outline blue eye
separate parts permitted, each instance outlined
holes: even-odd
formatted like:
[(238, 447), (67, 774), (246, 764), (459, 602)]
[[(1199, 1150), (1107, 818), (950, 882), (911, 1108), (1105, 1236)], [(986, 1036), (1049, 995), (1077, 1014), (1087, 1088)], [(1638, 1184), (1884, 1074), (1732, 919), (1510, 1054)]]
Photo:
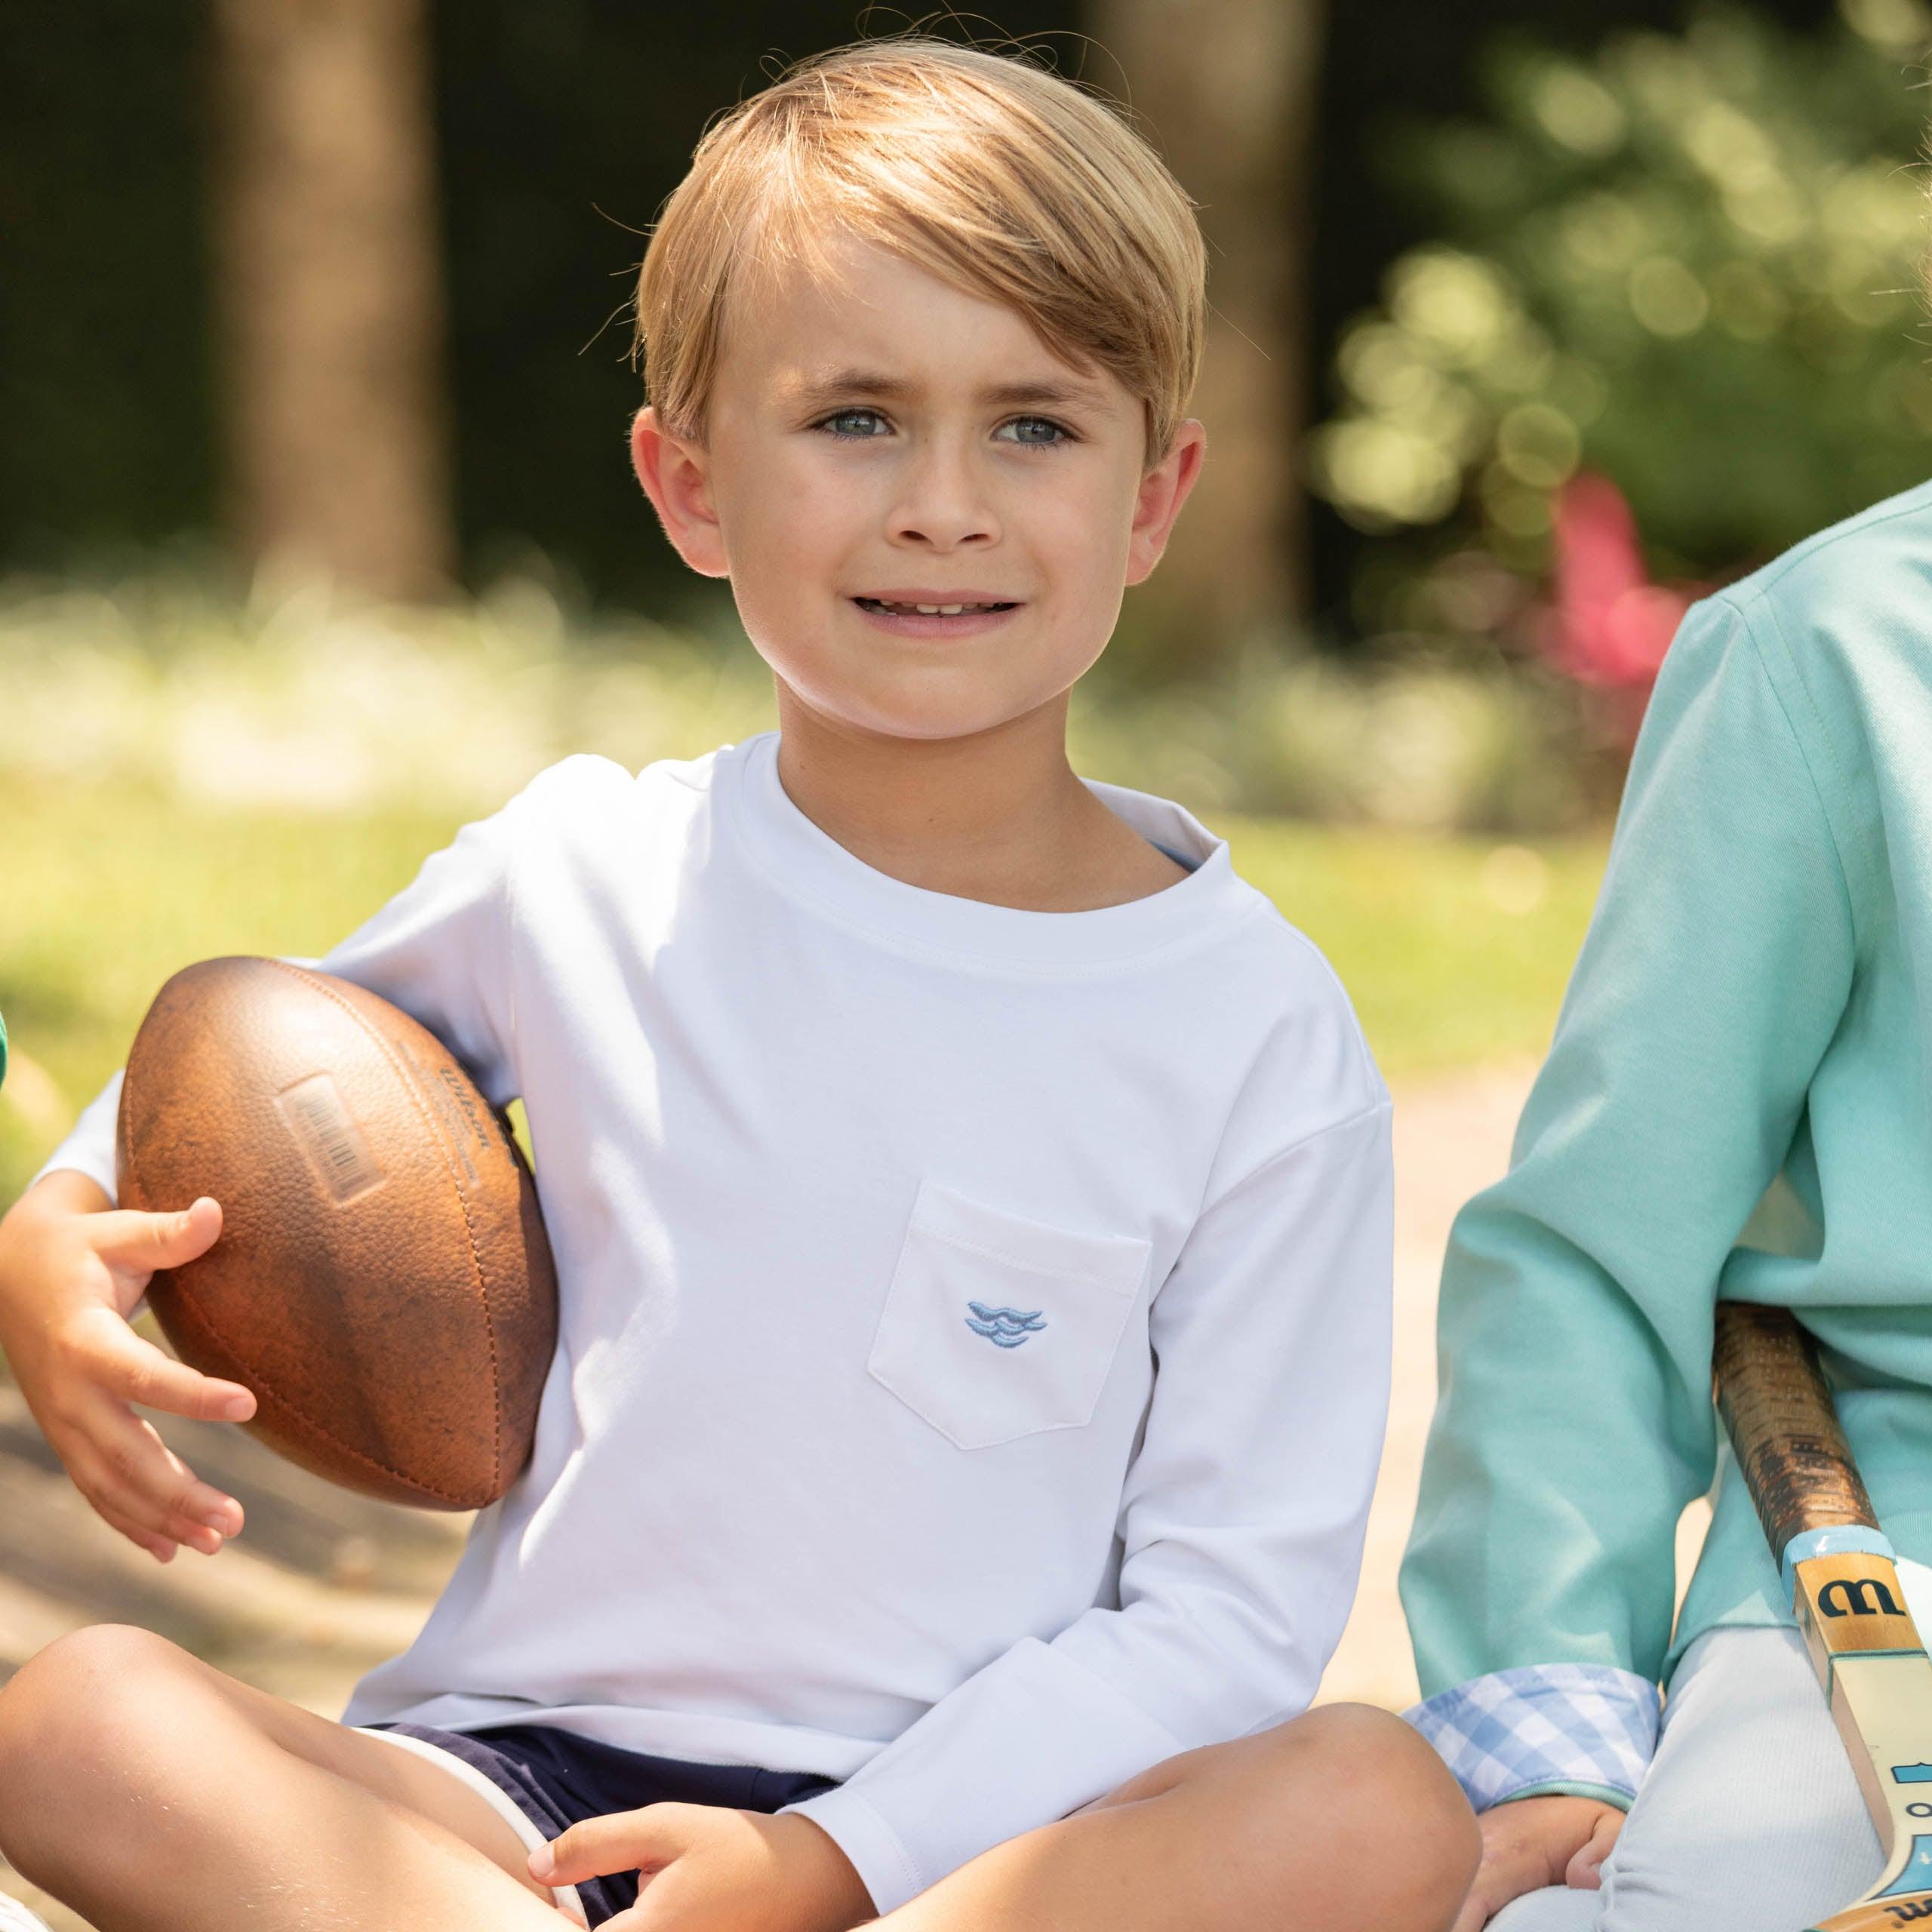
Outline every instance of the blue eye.
[[(814, 426), (841, 441), (878, 440), (891, 432), (881, 413), (868, 407), (844, 409), (823, 419)], [(1022, 417), (1000, 426), (1001, 438), (1029, 448), (1054, 448), (1078, 440), (1069, 430), (1052, 420), (1042, 417)], [(1045, 435), (1018, 434), (1008, 438), (1004, 432), (1008, 431), (1044, 431)], [(856, 429), (842, 426), (856, 423), (866, 423), (875, 426)]]
[(1023, 417), (1001, 426), (1002, 429), (1041, 429), (1053, 432), (1052, 439), (1017, 435), (1012, 439), (1023, 447), (1051, 448), (1077, 440), (1062, 425), (1044, 417)]
[(818, 426), (829, 430), (829, 433), (844, 440), (875, 439), (872, 431), (853, 432), (831, 426), (860, 418), (868, 418), (875, 422), (881, 420), (877, 411), (864, 408), (854, 408), (841, 411), (824, 420)]

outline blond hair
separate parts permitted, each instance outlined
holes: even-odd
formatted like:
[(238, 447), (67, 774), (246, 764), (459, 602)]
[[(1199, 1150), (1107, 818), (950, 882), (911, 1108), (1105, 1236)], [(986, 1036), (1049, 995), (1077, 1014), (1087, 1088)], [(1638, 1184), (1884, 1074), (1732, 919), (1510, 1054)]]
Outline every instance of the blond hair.
[(671, 432), (700, 441), (720, 356), (728, 297), (742, 276), (770, 275), (791, 261), (823, 269), (828, 230), (878, 245), (961, 289), (1016, 310), (1052, 353), (1077, 368), (1108, 371), (1144, 404), (1149, 465), (1168, 451), (1198, 375), (1204, 324), (1205, 251), (1192, 202), (1149, 145), (1109, 106), (1041, 65), (924, 35), (909, 34), (847, 45), (801, 61), (715, 122), (697, 145), (689, 172), (663, 206), (641, 264), (636, 298), (636, 343), (648, 397)]

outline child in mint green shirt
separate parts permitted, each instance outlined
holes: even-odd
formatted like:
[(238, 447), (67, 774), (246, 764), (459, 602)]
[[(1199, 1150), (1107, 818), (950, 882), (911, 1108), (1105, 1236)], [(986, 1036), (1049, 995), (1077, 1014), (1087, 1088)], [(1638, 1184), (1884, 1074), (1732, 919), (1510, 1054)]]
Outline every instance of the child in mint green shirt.
[[(1524, 1894), (1496, 1922), (1511, 1932), (1563, 1927), (1780, 1932), (1840, 1903), (1877, 1873), (1877, 1844), (1790, 1626), (1789, 1601), (1717, 1428), (1709, 1393), (1713, 1306), (1720, 1297), (1792, 1306), (1823, 1343), (1850, 1441), (1924, 1615), (1932, 1550), (1932, 485), (1831, 529), (1690, 612), (1668, 657), (1637, 749), (1601, 897), (1505, 1180), (1469, 1203), (1456, 1223), (1442, 1284), (1441, 1391), (1401, 1585), (1426, 1700), (1414, 1713), (1484, 1813), (1485, 1863), (1457, 1932)], [(1714, 1524), (1674, 1632), (1674, 1537), (1679, 1514), (1715, 1481)]]

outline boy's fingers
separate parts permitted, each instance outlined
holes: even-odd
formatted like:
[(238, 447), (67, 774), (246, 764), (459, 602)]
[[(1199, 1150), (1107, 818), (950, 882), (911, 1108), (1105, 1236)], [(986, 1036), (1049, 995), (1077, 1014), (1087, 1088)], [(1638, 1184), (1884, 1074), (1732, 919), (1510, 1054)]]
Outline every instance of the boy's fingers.
[(1600, 1868), (1616, 1844), (1623, 1823), (1624, 1814), (1610, 1807), (1597, 1820), (1589, 1841), (1572, 1857), (1565, 1871), (1565, 1883), (1573, 1889), (1598, 1889), (1601, 1884)]
[(1481, 1932), (1493, 1916), (1522, 1894), (1540, 1887), (1541, 1879), (1526, 1866), (1506, 1871), (1489, 1867), (1480, 1871), (1453, 1926), (1452, 1932)]
[(167, 1540), (154, 1535), (119, 1512), (94, 1500), (92, 1506), (109, 1525), (164, 1564), (172, 1560), (177, 1546)]
[(602, 1923), (608, 1932), (670, 1932), (670, 1929), (689, 1919), (680, 1906), (663, 1906), (663, 1892), (655, 1888), (652, 1874), (641, 1874), (637, 1903)]
[[(70, 1456), (68, 1466), (76, 1485), (94, 1508), (120, 1527), (131, 1527), (143, 1537), (158, 1537), (171, 1544), (186, 1543), (211, 1555), (218, 1550), (226, 1531), (204, 1520), (200, 1507), (186, 1506), (185, 1497), (218, 1495), (189, 1475), (185, 1491), (173, 1483), (159, 1494), (128, 1475), (112, 1456), (103, 1456), (97, 1445), (90, 1443)], [(230, 1505), (225, 1516), (211, 1505), (210, 1511), (219, 1524), (239, 1524), (239, 1507)]]
[(1486, 1837), (1481, 1863), (1451, 1932), (1481, 1932), (1492, 1915), (1522, 1894), (1551, 1882), (1546, 1872), (1510, 1839), (1492, 1840)]
[(253, 1415), (256, 1404), (252, 1393), (239, 1383), (208, 1377), (170, 1356), (118, 1319), (103, 1324), (91, 1338), (98, 1364), (97, 1386), (125, 1401), (191, 1418), (211, 1420), (243, 1420)]
[(552, 1884), (571, 1884), (580, 1879), (661, 1865), (684, 1849), (681, 1838), (674, 1842), (664, 1821), (654, 1819), (651, 1814), (672, 1807), (653, 1806), (583, 1820), (531, 1855), (529, 1866), (532, 1876)]
[(1559, 1883), (1583, 1889), (1595, 1889), (1601, 1881), (1598, 1869), (1614, 1846), (1624, 1816), (1614, 1807), (1604, 1807), (1591, 1821), (1591, 1835), (1584, 1844), (1566, 1857), (1561, 1833), (1573, 1833), (1582, 1826), (1574, 1809), (1554, 1817), (1539, 1799), (1524, 1803), (1537, 1809), (1518, 1811), (1512, 1804), (1498, 1806), (1482, 1814), (1484, 1847), (1481, 1863), (1451, 1932), (1481, 1932), (1494, 1915), (1521, 1895)]
[[(243, 1515), (239, 1503), (199, 1478), (161, 1438), (152, 1423), (110, 1401), (103, 1401), (96, 1415), (89, 1440), (112, 1476), (141, 1497), (166, 1518), (187, 1524), (208, 1524), (227, 1537), (238, 1534), (242, 1525)], [(168, 1534), (175, 1534), (169, 1520), (155, 1525)]]
[(149, 1549), (158, 1543), (170, 1547), (201, 1539), (198, 1546), (205, 1554), (220, 1545), (208, 1531), (178, 1518), (171, 1518), (166, 1511), (105, 1469), (97, 1460), (90, 1457), (71, 1468), (75, 1484), (93, 1509), (114, 1527)]
[(218, 1238), (222, 1227), (222, 1211), (213, 1198), (203, 1196), (183, 1211), (161, 1213), (115, 1209), (89, 1218), (89, 1235), (97, 1253), (109, 1264), (134, 1270), (163, 1269), (180, 1266), (203, 1254)]
[(162, 1513), (123, 1487), (111, 1484), (87, 1497), (91, 1505), (109, 1524), (157, 1555), (165, 1549), (169, 1561), (177, 1547), (184, 1544), (205, 1555), (217, 1555), (223, 1546), (223, 1538), (208, 1527)]

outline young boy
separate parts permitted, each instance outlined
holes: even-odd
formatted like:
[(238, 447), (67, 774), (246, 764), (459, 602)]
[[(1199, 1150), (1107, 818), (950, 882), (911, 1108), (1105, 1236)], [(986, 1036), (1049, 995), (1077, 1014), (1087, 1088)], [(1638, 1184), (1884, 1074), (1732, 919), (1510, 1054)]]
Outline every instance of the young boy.
[[(1795, 1932), (1844, 1905), (1876, 1879), (1880, 1850), (1747, 1492), (1715, 1426), (1710, 1383), (1714, 1303), (1719, 1297), (1790, 1306), (1823, 1345), (1847, 1434), (1890, 1540), (1914, 1616), (1932, 1617), (1932, 1025), (1928, 1025), (1932, 839), (1932, 487), (1921, 487), (1821, 534), (1689, 613), (1664, 664), (1632, 764), (1601, 897), (1505, 1180), (1471, 1201), (1457, 1220), (1442, 1283), (1443, 1381), (1402, 1586), (1427, 1702), (1415, 1713), (1483, 1810), (1484, 1866), (1457, 1931), (1637, 1932)], [(1674, 1628), (1675, 1527), (1715, 1478), (1715, 1516)]]
[[(712, 130), (651, 242), (638, 303), (651, 401), (633, 429), (635, 467), (671, 541), (694, 570), (724, 577), (777, 686), (780, 731), (641, 773), (571, 758), (430, 860), (414, 884), (321, 962), (414, 1012), (452, 1044), (494, 1103), (524, 1097), (561, 1285), (561, 1338), (527, 1472), (487, 1511), (416, 1644), (365, 1678), (336, 1724), (242, 1685), (144, 1632), (99, 1626), (49, 1646), (0, 1694), (0, 1849), (106, 1931), (622, 1923), (680, 1932), (811, 1932), (880, 1920), (903, 1930), (1369, 1924), (1399, 1932), (1446, 1926), (1475, 1866), (1474, 1820), (1434, 1755), (1392, 1717), (1307, 1706), (1350, 1600), (1386, 1404), (1391, 1238), (1387, 1098), (1341, 990), (1314, 949), (1232, 872), (1226, 846), (1173, 803), (1075, 777), (1064, 756), (1067, 690), (1105, 646), (1124, 587), (1152, 570), (1202, 460), (1202, 429), (1181, 415), (1199, 355), (1203, 252), (1188, 203), (1149, 150), (1097, 102), (1034, 66), (912, 38), (848, 48), (799, 69)], [(125, 1401), (214, 1417), (238, 1391), (162, 1361), (124, 1322), (148, 1275), (217, 1238), (216, 1204), (157, 1217), (110, 1211), (110, 1088), (0, 1229), (0, 1341), (49, 1437), (103, 1516), (158, 1555), (217, 1546), (241, 1515), (142, 1432)]]

